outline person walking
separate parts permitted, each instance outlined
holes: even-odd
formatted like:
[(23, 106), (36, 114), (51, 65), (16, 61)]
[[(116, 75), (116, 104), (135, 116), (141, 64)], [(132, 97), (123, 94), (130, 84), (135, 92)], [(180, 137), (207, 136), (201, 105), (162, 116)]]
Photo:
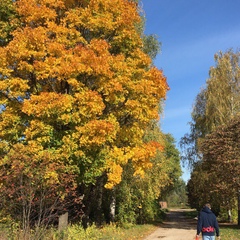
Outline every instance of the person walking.
[(202, 239), (205, 240), (215, 240), (215, 233), (218, 239), (220, 239), (219, 231), (219, 227), (217, 219), (215, 215), (211, 210), (211, 205), (208, 203), (206, 203), (200, 212), (198, 217), (197, 228), (197, 232), (196, 239), (199, 239), (200, 233), (202, 233)]

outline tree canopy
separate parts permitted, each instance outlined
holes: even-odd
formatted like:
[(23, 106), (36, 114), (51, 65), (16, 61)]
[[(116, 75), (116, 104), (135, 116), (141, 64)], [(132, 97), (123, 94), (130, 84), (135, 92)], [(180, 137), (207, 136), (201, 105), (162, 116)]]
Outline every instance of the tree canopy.
[(54, 1), (44, 0), (39, 2), (20, 0), (16, 2), (16, 10), (20, 17), (21, 25), (13, 33), (13, 40), (4, 48), (0, 48), (1, 68), (1, 80), (0, 85), (2, 109), (1, 114), (1, 138), (2, 152), (6, 153), (15, 144), (21, 142), (58, 150), (59, 155), (79, 166), (82, 181), (90, 182), (104, 171), (108, 171), (109, 187), (119, 182), (121, 177), (121, 165), (132, 159), (138, 173), (150, 164), (149, 158), (154, 155), (157, 146), (153, 143), (142, 143), (143, 130), (151, 120), (158, 118), (158, 109), (159, 101), (164, 98), (168, 88), (166, 80), (161, 71), (151, 66), (151, 60), (143, 51), (143, 44), (135, 26), (140, 20), (137, 9), (137, 5), (131, 1), (116, 0), (112, 1)]
[(181, 138), (180, 144), (183, 151), (183, 161), (189, 161), (190, 166), (193, 166), (197, 161), (201, 160), (201, 155), (199, 155), (198, 145), (200, 140), (204, 138), (206, 134), (208, 134), (215, 130), (215, 128), (221, 125), (225, 125), (240, 112), (240, 92), (239, 84), (240, 78), (240, 54), (238, 50), (235, 52), (231, 49), (224, 53), (222, 52), (216, 53), (214, 57), (216, 65), (209, 69), (209, 78), (206, 82), (206, 86), (201, 89), (194, 102), (192, 113), (192, 119), (190, 123), (190, 133), (185, 134), (185, 136)]
[[(99, 178), (107, 176), (104, 182), (105, 188), (111, 189), (121, 182), (124, 168), (129, 162), (133, 168), (132, 175), (137, 176), (143, 176), (145, 172), (153, 166), (151, 159), (155, 157), (158, 151), (164, 149), (159, 141), (144, 141), (145, 130), (151, 122), (159, 119), (160, 102), (164, 99), (169, 88), (162, 71), (154, 66), (151, 57), (154, 57), (158, 47), (153, 37), (145, 38), (140, 30), (142, 21), (136, 1), (114, 0), (85, 0), (81, 1), (69, 0), (17, 0), (6, 4), (6, 19), (0, 19), (7, 24), (5, 30), (6, 35), (1, 35), (6, 40), (0, 50), (0, 164), (2, 169), (0, 182), (4, 183), (9, 168), (13, 172), (10, 176), (25, 176), (27, 185), (32, 176), (19, 171), (15, 172), (16, 161), (19, 157), (17, 149), (25, 155), (20, 159), (23, 169), (29, 169), (29, 161), (36, 163), (39, 168), (47, 162), (50, 153), (49, 166), (44, 167), (36, 177), (42, 180), (42, 184), (59, 184), (50, 190), (62, 189), (61, 179), (67, 174), (72, 176), (69, 180), (72, 185), (69, 189), (69, 195), (73, 196), (77, 187), (83, 185), (80, 191), (90, 185), (100, 184)], [(14, 19), (18, 23), (8, 32), (8, 27)], [(64, 193), (59, 190), (57, 197), (65, 198)], [(150, 49), (151, 43), (154, 49)], [(33, 194), (39, 194), (38, 190)]]

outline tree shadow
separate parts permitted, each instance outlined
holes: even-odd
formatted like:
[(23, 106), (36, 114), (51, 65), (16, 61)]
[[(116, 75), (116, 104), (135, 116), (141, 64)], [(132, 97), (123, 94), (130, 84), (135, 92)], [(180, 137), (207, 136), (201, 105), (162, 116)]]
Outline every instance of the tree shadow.
[(166, 218), (160, 225), (163, 228), (169, 228), (184, 229), (189, 230), (196, 229), (197, 223), (197, 222), (196, 218), (190, 217), (185, 214), (187, 211), (191, 211), (187, 209), (173, 209), (175, 210), (171, 210), (167, 213)]
[[(159, 226), (163, 228), (173, 228), (180, 229), (193, 230), (197, 228), (197, 212), (193, 210), (189, 209), (173, 209), (166, 213), (166, 218)], [(240, 226), (236, 224), (231, 223), (219, 222), (219, 227), (223, 229), (240, 229)]]

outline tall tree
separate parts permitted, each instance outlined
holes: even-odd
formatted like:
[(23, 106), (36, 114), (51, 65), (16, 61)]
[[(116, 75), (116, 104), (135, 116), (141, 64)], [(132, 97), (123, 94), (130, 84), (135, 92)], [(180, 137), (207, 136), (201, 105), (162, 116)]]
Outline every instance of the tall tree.
[(240, 52), (238, 51), (234, 53), (232, 50), (228, 50), (226, 53), (220, 52), (214, 56), (216, 63), (216, 67), (212, 67), (210, 70), (210, 77), (207, 82), (206, 95), (206, 120), (207, 118), (206, 126), (209, 133), (216, 128), (216, 127), (226, 123), (240, 112)]
[(211, 67), (209, 73), (209, 78), (206, 83), (206, 87), (200, 91), (196, 98), (192, 113), (192, 120), (190, 123), (190, 133), (185, 135), (180, 142), (181, 147), (184, 151), (183, 160), (189, 160), (190, 166), (193, 166), (196, 161), (201, 160), (201, 155), (199, 155), (198, 146), (199, 141), (205, 137), (205, 135), (210, 133), (218, 126), (225, 124), (237, 114), (240, 110), (240, 55), (239, 51), (233, 52), (232, 49), (224, 53), (222, 52), (215, 54), (214, 58), (216, 63), (216, 67)]
[(83, 185), (94, 184), (99, 177), (106, 175), (105, 188), (111, 188), (120, 182), (124, 166), (131, 160), (135, 174), (141, 175), (152, 165), (150, 159), (156, 154), (159, 144), (143, 141), (144, 130), (153, 119), (159, 119), (159, 102), (165, 97), (168, 86), (162, 72), (152, 65), (151, 59), (144, 51), (141, 35), (135, 26), (141, 21), (135, 1), (115, 0), (86, 0), (82, 1), (66, 0), (53, 1), (49, 0), (17, 0), (14, 4), (21, 23), (12, 33), (13, 39), (4, 47), (0, 47), (0, 102), (1, 106), (0, 119), (0, 145), (1, 161), (8, 155), (15, 145), (21, 143), (25, 145), (56, 152), (55, 159), (61, 159), (63, 163), (75, 166), (79, 169), (78, 182)]
[(182, 161), (185, 165), (187, 163), (188, 167), (193, 168), (196, 162), (197, 162), (202, 158), (199, 154), (198, 147), (198, 140), (204, 137), (206, 133), (206, 117), (205, 113), (206, 105), (206, 97), (205, 95), (206, 89), (202, 89), (198, 94), (195, 100), (194, 106), (191, 114), (192, 120), (189, 124), (190, 128), (190, 133), (186, 133), (181, 139), (180, 142), (180, 146), (182, 150)]

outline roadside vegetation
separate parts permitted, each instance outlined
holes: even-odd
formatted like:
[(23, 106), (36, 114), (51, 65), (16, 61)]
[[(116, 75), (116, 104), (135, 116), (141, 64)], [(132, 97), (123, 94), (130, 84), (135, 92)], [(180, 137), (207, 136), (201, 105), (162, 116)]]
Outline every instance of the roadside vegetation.
[(220, 225), (220, 228), (221, 240), (239, 240), (240, 238), (240, 233), (239, 226), (235, 225), (230, 226), (226, 226)]
[[(143, 239), (157, 229), (157, 224), (130, 225), (129, 226), (121, 227), (114, 224), (106, 225), (98, 227), (94, 224), (86, 229), (84, 229), (82, 225), (74, 224), (68, 226), (66, 230), (60, 232), (55, 228), (46, 229), (42, 229), (42, 234), (43, 235), (39, 236), (40, 228), (37, 235), (36, 232), (32, 231), (31, 236), (27, 236), (32, 240), (83, 240), (108, 240), (112, 239), (117, 240), (138, 240)], [(19, 229), (17, 225), (0, 224), (0, 240), (25, 240), (27, 237), (23, 235), (23, 232)]]

